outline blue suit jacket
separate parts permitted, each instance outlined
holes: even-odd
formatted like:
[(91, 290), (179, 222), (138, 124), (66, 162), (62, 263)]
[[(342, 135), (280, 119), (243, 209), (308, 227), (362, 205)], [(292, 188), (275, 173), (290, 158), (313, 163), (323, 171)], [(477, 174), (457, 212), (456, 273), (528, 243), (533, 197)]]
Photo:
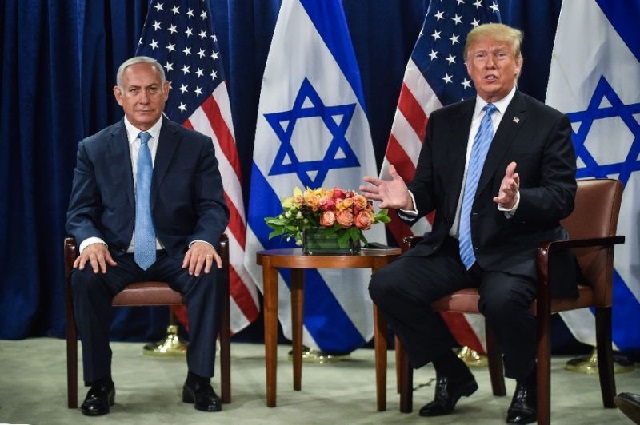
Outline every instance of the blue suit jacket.
[[(576, 188), (576, 159), (572, 142), (570, 122), (565, 115), (516, 90), (515, 95), (508, 107), (494, 136), (479, 182), (472, 210), (471, 229), (478, 264), (486, 270), (498, 270), (536, 277), (535, 255), (538, 244), (544, 241), (567, 238), (566, 233), (559, 222), (573, 211)], [(465, 155), (475, 103), (475, 98), (442, 108), (432, 113), (428, 122), (425, 142), (421, 151), (414, 179), (408, 186), (414, 195), (419, 217), (436, 210), (431, 233), (406, 255), (429, 255), (438, 250), (448, 235), (453, 224), (463, 182)], [(513, 217), (507, 218), (492, 200), (497, 194), (508, 164), (516, 161), (520, 180), (520, 203)], [(577, 297), (575, 258), (567, 251), (564, 261), (556, 262), (559, 271), (552, 276), (552, 295), (562, 297)]]
[[(224, 197), (221, 178), (211, 139), (201, 134), (183, 127), (163, 117), (163, 123), (159, 137), (152, 178), (151, 199), (152, 214), (157, 237), (170, 255), (179, 255), (185, 252), (192, 240), (204, 240), (215, 246), (228, 223), (229, 213)], [(77, 161), (67, 217), (66, 231), (80, 242), (92, 236), (97, 236), (104, 240), (112, 250), (125, 252), (133, 236), (135, 216), (135, 201), (132, 168), (129, 145), (123, 120), (81, 141), (78, 147)]]

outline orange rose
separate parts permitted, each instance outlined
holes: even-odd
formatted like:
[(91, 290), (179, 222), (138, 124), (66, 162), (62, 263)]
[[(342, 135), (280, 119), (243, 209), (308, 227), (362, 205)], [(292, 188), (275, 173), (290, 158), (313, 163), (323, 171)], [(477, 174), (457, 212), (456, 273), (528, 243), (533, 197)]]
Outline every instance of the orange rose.
[(365, 210), (367, 206), (367, 200), (365, 196), (361, 195), (355, 195), (353, 199), (353, 202), (357, 210)]
[(353, 213), (349, 210), (339, 210), (336, 214), (336, 219), (340, 225), (346, 228), (350, 227), (353, 225), (354, 219)]
[(336, 218), (335, 213), (332, 211), (324, 211), (321, 216), (320, 219), (320, 224), (325, 227), (331, 227), (334, 225)]
[(371, 226), (373, 222), (373, 215), (370, 211), (362, 210), (356, 216), (354, 221), (356, 227), (362, 230), (368, 230)]

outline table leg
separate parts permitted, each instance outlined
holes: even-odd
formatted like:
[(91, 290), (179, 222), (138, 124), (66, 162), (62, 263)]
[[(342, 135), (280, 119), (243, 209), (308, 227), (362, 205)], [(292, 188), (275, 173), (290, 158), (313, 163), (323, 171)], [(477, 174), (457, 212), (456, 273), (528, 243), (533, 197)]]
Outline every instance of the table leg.
[(268, 255), (262, 258), (263, 284), (263, 291), (265, 342), (266, 380), (266, 403), (268, 407), (276, 407), (277, 361), (278, 312), (278, 274), (277, 269), (272, 267)]
[[(387, 355), (387, 343), (386, 339), (387, 327), (386, 322), (379, 311), (377, 305), (373, 304), (374, 322), (374, 358), (376, 378), (377, 405), (378, 411), (386, 411), (386, 389)], [(389, 263), (385, 257), (381, 257), (380, 261), (375, 260), (372, 269), (373, 274), (378, 269)]]
[(295, 391), (301, 391), (302, 367), (302, 332), (304, 309), (304, 269), (291, 269), (291, 303), (292, 325), (293, 370), (294, 386)]
[(386, 383), (387, 361), (386, 323), (386, 322), (378, 310), (378, 306), (374, 304), (374, 358), (376, 378), (377, 404), (378, 411), (386, 411)]

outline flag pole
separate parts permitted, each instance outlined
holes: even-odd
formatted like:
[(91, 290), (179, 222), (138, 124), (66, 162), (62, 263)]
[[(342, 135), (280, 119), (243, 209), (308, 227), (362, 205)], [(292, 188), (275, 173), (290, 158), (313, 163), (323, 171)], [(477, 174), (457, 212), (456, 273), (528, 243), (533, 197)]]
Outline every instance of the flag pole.
[(143, 348), (143, 354), (163, 357), (176, 356), (182, 356), (186, 354), (187, 343), (179, 338), (178, 331), (178, 323), (174, 313), (170, 308), (169, 315), (169, 324), (167, 328), (166, 337), (162, 340), (155, 343), (147, 343)]
[[(590, 375), (598, 375), (598, 356), (596, 347), (594, 347), (592, 352), (590, 355), (569, 359), (565, 365), (565, 370)], [(618, 354), (614, 354), (614, 374), (618, 374), (630, 372), (635, 369), (634, 363), (626, 356)]]

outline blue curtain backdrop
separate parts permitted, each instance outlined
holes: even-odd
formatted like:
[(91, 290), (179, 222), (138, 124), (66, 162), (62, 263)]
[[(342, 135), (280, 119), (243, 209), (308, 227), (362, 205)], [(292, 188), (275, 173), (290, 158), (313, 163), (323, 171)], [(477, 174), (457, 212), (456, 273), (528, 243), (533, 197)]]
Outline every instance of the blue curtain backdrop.
[[(17, 339), (43, 335), (64, 337), (64, 308), (62, 246), (65, 216), (78, 140), (122, 118), (122, 113), (112, 96), (116, 67), (133, 54), (148, 10), (148, 0), (4, 0), (0, 5), (0, 82), (0, 181), (4, 182), (0, 195), (0, 315), (0, 339)], [(343, 0), (344, 7), (362, 78), (375, 152), (379, 165), (383, 158), (405, 68), (430, 0)], [(244, 199), (247, 204), (250, 195), (248, 185), (261, 80), (281, 0), (210, 0), (229, 88), (236, 137), (244, 179)], [(561, 0), (498, 0), (504, 22), (523, 29), (526, 33), (523, 47), (525, 62), (520, 89), (544, 101), (551, 54)], [(112, 329), (114, 338), (125, 340), (152, 340), (163, 336), (168, 316), (166, 308), (118, 310)], [(558, 322), (555, 339), (559, 348), (573, 339)], [(238, 335), (251, 333), (251, 327)]]

